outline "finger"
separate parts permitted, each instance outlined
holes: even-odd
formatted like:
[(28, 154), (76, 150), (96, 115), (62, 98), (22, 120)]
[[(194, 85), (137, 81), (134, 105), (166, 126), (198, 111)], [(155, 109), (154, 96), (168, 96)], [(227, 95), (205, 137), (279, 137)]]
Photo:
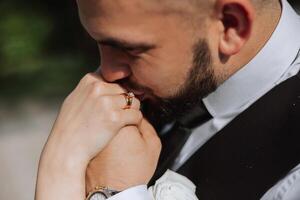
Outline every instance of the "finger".
[(147, 120), (143, 118), (138, 128), (141, 134), (141, 136), (144, 140), (147, 145), (153, 149), (152, 153), (159, 155), (161, 151), (162, 145), (161, 141), (154, 128)]
[(138, 126), (129, 125), (131, 126), (126, 126), (120, 129), (119, 134), (125, 134), (132, 133), (130, 134), (134, 133), (138, 133), (136, 134), (140, 135), (140, 133), (137, 127)]
[(83, 76), (83, 77), (80, 81), (80, 85), (85, 86), (90, 84), (94, 82), (105, 82), (104, 80), (99, 74), (95, 73), (87, 73), (87, 74)]
[(155, 137), (157, 137), (157, 135), (156, 131), (152, 125), (144, 118), (141, 121), (141, 122), (138, 127), (138, 128), (140, 131), (142, 135), (145, 139)]
[[(116, 83), (112, 83), (105, 81), (105, 80), (102, 76), (98, 70), (95, 72), (90, 74), (92, 81), (91, 79), (91, 83), (97, 84), (98, 82), (101, 86), (100, 87), (104, 86), (102, 87), (105, 87), (101, 89), (103, 89), (102, 92), (103, 95), (108, 94), (119, 94), (127, 92), (126, 89), (125, 89), (118, 84)], [(100, 69), (99, 67), (98, 69)]]
[(100, 95), (119, 94), (126, 92), (126, 90), (119, 85), (115, 83), (107, 83), (106, 80), (105, 82), (101, 76), (95, 73), (89, 73), (82, 78), (78, 86), (78, 90), (82, 92), (87, 92), (91, 94)]
[(122, 94), (126, 92), (126, 90), (117, 84), (102, 82), (94, 82), (89, 86), (87, 90), (89, 91), (91, 95), (96, 96), (114, 95), (117, 95)]
[(125, 109), (135, 109), (140, 110), (141, 103), (140, 103), (139, 99), (136, 98), (133, 93), (127, 94), (129, 93), (124, 93), (120, 95), (123, 97), (123, 100), (120, 100), (124, 102), (125, 100), (125, 105), (122, 107)]
[(87, 73), (87, 74), (83, 76), (81, 80), (79, 82), (76, 88), (76, 89), (81, 90), (85, 88), (89, 85), (95, 82), (104, 82), (102, 78), (96, 75), (96, 73)]
[[(106, 108), (109, 109), (125, 109), (127, 104), (125, 96), (122, 94), (118, 94), (120, 95), (101, 96), (99, 99), (99, 101), (102, 105), (101, 106)], [(133, 97), (131, 107), (130, 105), (130, 109), (139, 110), (140, 110), (140, 102), (137, 98)], [(128, 110), (127, 108), (126, 110)]]
[(120, 115), (122, 123), (122, 128), (126, 126), (133, 126), (138, 127), (141, 122), (143, 118), (142, 112), (134, 109), (125, 109), (127, 110), (122, 110), (120, 111)]

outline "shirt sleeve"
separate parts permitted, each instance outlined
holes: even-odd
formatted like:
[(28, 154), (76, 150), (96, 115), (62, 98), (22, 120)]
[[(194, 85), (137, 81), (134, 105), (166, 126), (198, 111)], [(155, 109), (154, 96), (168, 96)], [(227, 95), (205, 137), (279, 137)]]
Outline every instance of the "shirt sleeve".
[(112, 197), (108, 198), (108, 200), (129, 200), (127, 199), (134, 200), (153, 200), (153, 196), (151, 194), (147, 189), (147, 186), (145, 185), (138, 185), (140, 186), (136, 186), (123, 191), (117, 194)]
[(285, 200), (298, 200), (300, 196), (300, 165), (299, 165), (289, 173), (286, 177), (281, 180), (264, 195), (261, 199), (262, 200), (272, 200), (276, 199)]

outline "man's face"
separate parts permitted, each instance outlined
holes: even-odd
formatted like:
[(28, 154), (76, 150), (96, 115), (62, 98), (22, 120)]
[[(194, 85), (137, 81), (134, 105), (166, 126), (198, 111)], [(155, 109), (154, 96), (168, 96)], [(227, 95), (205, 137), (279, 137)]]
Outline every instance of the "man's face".
[(170, 116), (182, 115), (190, 109), (196, 104), (200, 102), (202, 98), (216, 88), (216, 81), (211, 64), (212, 62), (207, 40), (206, 42), (205, 37), (206, 32), (203, 24), (201, 32), (193, 23), (193, 19), (188, 13), (191, 8), (182, 4), (172, 5), (172, 8), (162, 2), (156, 1), (134, 0), (78, 0), (81, 20), (84, 26), (91, 36), (97, 41), (100, 50), (101, 62), (100, 72), (106, 81), (119, 83), (125, 88), (135, 93), (138, 98), (156, 108), (155, 112), (161, 113), (163, 111)]

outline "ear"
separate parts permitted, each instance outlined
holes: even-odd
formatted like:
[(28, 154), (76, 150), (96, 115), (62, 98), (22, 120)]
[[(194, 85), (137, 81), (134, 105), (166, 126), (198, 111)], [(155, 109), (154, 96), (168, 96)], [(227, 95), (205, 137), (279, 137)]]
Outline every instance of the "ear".
[(216, 5), (216, 9), (217, 15), (223, 26), (219, 43), (219, 48), (220, 54), (226, 57), (231, 56), (238, 53), (242, 48), (246, 42), (248, 40), (252, 30), (253, 23), (255, 10), (252, 4), (249, 0), (217, 0)]

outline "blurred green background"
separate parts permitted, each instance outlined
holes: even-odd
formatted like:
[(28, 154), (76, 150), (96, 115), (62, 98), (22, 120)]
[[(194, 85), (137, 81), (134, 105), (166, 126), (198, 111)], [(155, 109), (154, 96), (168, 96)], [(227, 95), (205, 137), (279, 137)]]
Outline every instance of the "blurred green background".
[(76, 1), (62, 1), (54, 0), (38, 1), (32, 0), (28, 1), (6, 0), (1, 0), (0, 5), (0, 100), (11, 101), (21, 100), (28, 97), (33, 98), (50, 100), (59, 97), (63, 97), (75, 86), (82, 75), (89, 71), (93, 71), (99, 64), (99, 58), (96, 45), (83, 29), (80, 24), (77, 12)]
[[(0, 9), (0, 100), (21, 100), (26, 97), (35, 98), (45, 98), (48, 100), (66, 96), (76, 84), (82, 75), (89, 71), (93, 71), (99, 64), (99, 58), (96, 45), (85, 32), (81, 26), (78, 17), (76, 4), (75, 0), (68, 1), (50, 0), (41, 1), (35, 0), (26, 1), (8, 0), (1, 0)], [(293, 5), (297, 3), (297, 0), (292, 0)]]

